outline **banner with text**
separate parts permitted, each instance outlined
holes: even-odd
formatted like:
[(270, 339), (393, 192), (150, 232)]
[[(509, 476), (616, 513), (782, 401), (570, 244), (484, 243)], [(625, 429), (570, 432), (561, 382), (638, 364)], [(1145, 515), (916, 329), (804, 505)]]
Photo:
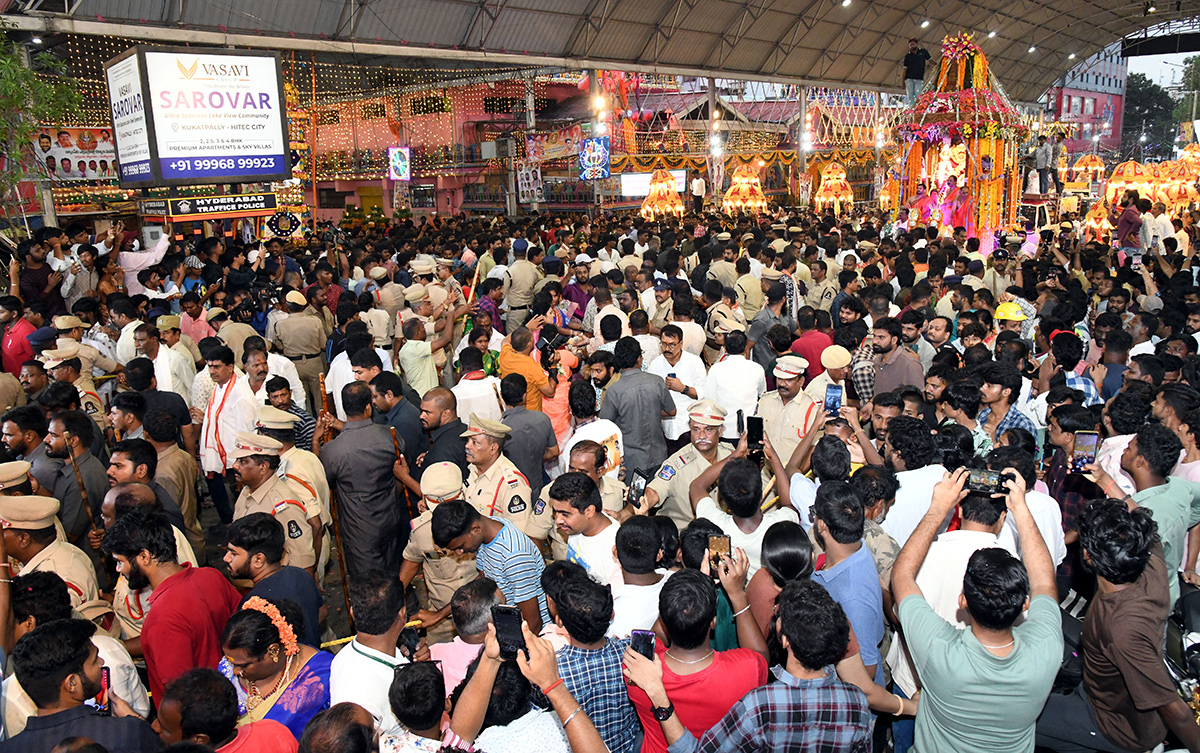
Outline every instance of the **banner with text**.
[(169, 199), (167, 211), (169, 217), (174, 220), (205, 220), (270, 215), (274, 215), (278, 207), (276, 193), (258, 193)]
[(106, 76), (112, 119), (112, 134), (115, 145), (118, 165), (118, 176), (123, 187), (133, 187), (153, 185), (154, 179), (148, 120), (145, 108), (144, 89), (141, 60), (137, 48), (133, 48), (106, 65)]
[[(279, 53), (272, 52), (207, 50), (201, 53), (191, 48), (136, 48), (107, 66), (123, 186), (132, 180), (171, 185), (222, 182), (237, 183), (282, 180), (290, 176), (290, 155)], [(129, 176), (123, 151), (123, 134), (117, 120), (118, 116), (134, 118), (135, 114), (149, 125), (149, 171)]]

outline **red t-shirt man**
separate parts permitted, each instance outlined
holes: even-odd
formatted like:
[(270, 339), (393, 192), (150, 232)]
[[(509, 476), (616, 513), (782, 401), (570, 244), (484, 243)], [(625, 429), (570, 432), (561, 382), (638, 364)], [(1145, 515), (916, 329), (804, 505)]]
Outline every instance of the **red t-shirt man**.
[(28, 339), (28, 335), (35, 331), (35, 327), (18, 312), (4, 309), (3, 314), (14, 318), (5, 328), (2, 343), (0, 343), (0, 354), (4, 371), (19, 377), (22, 364), (34, 357), (33, 349)]
[(217, 569), (206, 567), (197, 568), (185, 563), (182, 570), (163, 581), (148, 599), (150, 606), (144, 622), (141, 639), (153, 697), (161, 699), (165, 685), (188, 670), (199, 667), (215, 669), (222, 656), (220, 637), (227, 621), (238, 609), (241, 596)]
[(821, 353), (833, 344), (830, 336), (818, 330), (814, 329), (802, 333), (792, 344), (791, 351), (805, 359), (808, 363), (806, 374), (805, 385), (823, 372), (824, 368), (821, 364)]
[[(701, 736), (719, 722), (735, 703), (753, 689), (766, 684), (768, 676), (767, 661), (755, 651), (743, 648), (715, 652), (710, 666), (694, 674), (678, 675), (668, 667), (663, 656), (667, 649), (660, 643), (656, 643), (656, 652), (663, 663), (663, 679), (664, 687), (682, 724), (694, 735)], [(641, 753), (666, 753), (668, 746), (660, 724), (653, 717), (651, 701), (643, 690), (627, 683), (629, 695), (645, 731)]]

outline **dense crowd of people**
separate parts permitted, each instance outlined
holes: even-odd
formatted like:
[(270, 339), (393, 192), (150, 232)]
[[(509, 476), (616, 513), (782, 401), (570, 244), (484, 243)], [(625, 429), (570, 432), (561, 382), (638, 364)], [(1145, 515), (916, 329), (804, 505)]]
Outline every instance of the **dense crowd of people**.
[(1200, 735), (1170, 614), (1194, 609), (1200, 536), (1200, 299), (1194, 216), (1170, 217), (1129, 190), (1113, 209), (1113, 238), (1083, 241), (1078, 220), (994, 240), (867, 209), (843, 217), (779, 208), (758, 217), (705, 214), (699, 205), (684, 217), (461, 216), (309, 230), (303, 237), (256, 242), (166, 233), (147, 250), (117, 222), (98, 236), (82, 225), (43, 228), (17, 248), (11, 295), (0, 298), (0, 569), (0, 645), (5, 663), (0, 753), (281, 752), (683, 753), (687, 751), (1144, 751), (1174, 746), (1200, 752)]

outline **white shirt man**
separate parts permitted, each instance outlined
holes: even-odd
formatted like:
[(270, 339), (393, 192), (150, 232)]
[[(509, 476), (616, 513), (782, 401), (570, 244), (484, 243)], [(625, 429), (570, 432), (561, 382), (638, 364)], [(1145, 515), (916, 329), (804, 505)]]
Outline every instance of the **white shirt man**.
[(457, 410), (462, 411), (462, 415), (468, 416), (473, 413), (483, 418), (500, 422), (503, 410), (500, 404), (499, 391), (500, 379), (477, 371), (478, 378), (473, 375), (466, 375), (451, 389), (457, 400)]
[(393, 713), (388, 698), (388, 692), (395, 674), (395, 667), (409, 663), (397, 647), (392, 657), (360, 643), (355, 639), (335, 656), (330, 667), (330, 686), (331, 704), (350, 702), (360, 705), (374, 718), (377, 732), (384, 734), (398, 734), (404, 730)]
[(131, 360), (138, 357), (134, 335), (134, 331), (143, 323), (139, 320), (133, 320), (125, 325), (122, 329), (118, 340), (116, 344), (116, 352), (115, 359), (124, 366)]
[(703, 360), (696, 354), (682, 350), (679, 360), (673, 366), (663, 354), (651, 361), (648, 371), (665, 379), (672, 373), (686, 386), (697, 391), (695, 399), (684, 392), (671, 391), (671, 395), (676, 408), (675, 416), (662, 420), (664, 434), (668, 440), (674, 440), (689, 432), (688, 406), (701, 397), (698, 393), (705, 383), (707, 375)]
[(192, 387), (195, 375), (195, 368), (189, 358), (160, 342), (157, 354), (153, 360), (155, 376), (159, 390), (178, 393), (190, 408)]
[(612, 516), (604, 515), (610, 523), (599, 532), (590, 536), (579, 533), (568, 536), (568, 559), (583, 565), (592, 579), (603, 585), (617, 584), (622, 583), (622, 575), (614, 554), (615, 548), (615, 538), (620, 525)]
[(701, 398), (715, 401), (727, 410), (722, 438), (737, 438), (737, 411), (742, 409), (744, 417), (754, 415), (758, 400), (766, 391), (765, 373), (762, 366), (741, 354), (728, 356), (711, 367), (701, 391)]
[(941, 481), (946, 470), (941, 464), (932, 464), (921, 468), (897, 472), (897, 479), (900, 483), (900, 487), (896, 494), (896, 501), (880, 526), (902, 547), (929, 509), (934, 486)]
[(201, 464), (203, 472), (223, 474), (233, 466), (234, 458), (232, 452), (235, 447), (237, 431), (254, 432), (256, 424), (256, 405), (246, 377), (235, 373), (224, 385), (216, 385), (205, 410), (200, 448)]
[(690, 192), (693, 197), (703, 197), (706, 192), (706, 183), (704, 179), (698, 175), (692, 180), (690, 186)]
[[(1026, 502), (1035, 523), (1050, 553), (1053, 563), (1056, 568), (1065, 558), (1067, 552), (1062, 525), (1061, 509), (1057, 501), (1048, 495), (1030, 488), (1026, 493)], [(1013, 516), (1008, 515), (1003, 527), (997, 538), (1001, 547), (1020, 557), (1020, 549), (1016, 526)]]

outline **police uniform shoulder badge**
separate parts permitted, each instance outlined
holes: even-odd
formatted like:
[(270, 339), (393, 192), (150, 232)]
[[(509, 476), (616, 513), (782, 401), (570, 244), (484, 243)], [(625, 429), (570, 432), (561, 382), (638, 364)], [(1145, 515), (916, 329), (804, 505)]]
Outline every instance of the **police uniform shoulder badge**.
[(527, 508), (527, 503), (521, 496), (513, 496), (508, 505), (508, 510), (509, 514), (518, 514), (525, 511)]
[(676, 473), (675, 469), (670, 464), (664, 464), (658, 474), (660, 478), (667, 481), (671, 480)]
[(293, 520), (288, 522), (287, 530), (289, 538), (297, 539), (303, 536), (303, 532), (297, 521)]

